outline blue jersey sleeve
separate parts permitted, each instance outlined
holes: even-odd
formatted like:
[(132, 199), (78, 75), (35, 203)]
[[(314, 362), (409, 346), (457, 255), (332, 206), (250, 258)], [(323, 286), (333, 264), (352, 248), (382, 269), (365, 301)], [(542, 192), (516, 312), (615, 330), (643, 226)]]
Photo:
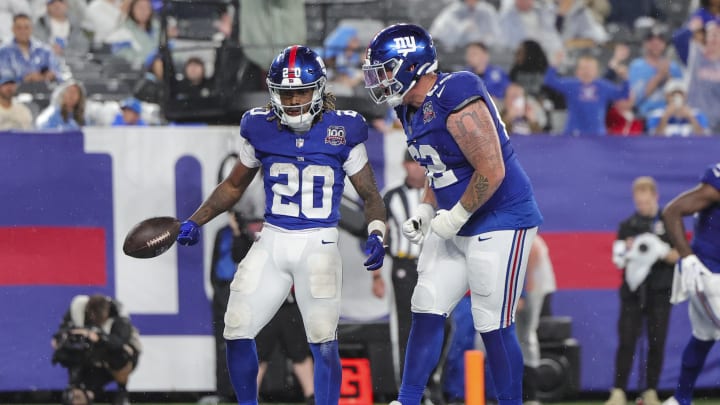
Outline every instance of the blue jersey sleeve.
[(690, 43), (692, 39), (693, 34), (691, 30), (687, 28), (681, 28), (673, 33), (671, 40), (679, 57), (683, 64), (687, 65), (689, 55)]
[(567, 94), (574, 90), (577, 80), (578, 79), (567, 77), (561, 77), (558, 72), (554, 67), (548, 67), (545, 74), (544, 79), (544, 84), (552, 89), (557, 91), (567, 96)]
[(720, 190), (720, 163), (710, 166), (706, 170), (703, 174), (700, 181), (713, 187)]
[(455, 72), (444, 78), (437, 83), (437, 88), (435, 91), (438, 96), (438, 100), (450, 114), (460, 110), (467, 105), (476, 99), (485, 98), (484, 96), (487, 92), (481, 78), (470, 72), (461, 71)]
[(262, 133), (256, 129), (259, 122), (265, 122), (272, 111), (266, 108), (263, 107), (259, 108), (254, 108), (247, 111), (242, 116), (240, 124), (240, 134), (252, 144), (254, 139), (258, 136), (262, 136)]
[(337, 110), (335, 112), (342, 121), (347, 130), (346, 131), (346, 145), (352, 148), (357, 145), (365, 142), (368, 138), (368, 126), (363, 116), (355, 111), (351, 110)]
[(605, 94), (608, 101), (613, 101), (621, 99), (625, 99), (629, 97), (629, 83), (626, 81), (624, 81), (619, 85), (605, 79), (601, 79), (597, 81), (600, 85), (604, 94)]
[(243, 115), (240, 122), (240, 134), (247, 139), (250, 135), (248, 129), (249, 123), (248, 125), (249, 117), (249, 111), (246, 111)]

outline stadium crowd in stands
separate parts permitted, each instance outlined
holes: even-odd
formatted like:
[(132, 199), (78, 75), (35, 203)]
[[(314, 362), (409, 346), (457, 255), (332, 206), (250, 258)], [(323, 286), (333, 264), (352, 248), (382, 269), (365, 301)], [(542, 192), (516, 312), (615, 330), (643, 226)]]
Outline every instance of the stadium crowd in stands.
[[(710, 135), (720, 132), (720, 117), (716, 109), (720, 79), (720, 12), (712, 1), (671, 2), (663, 7), (654, 0), (631, 2), (600, 0), (442, 0), (423, 11), (410, 6), (401, 7), (393, 1), (378, 6), (379, 13), (355, 16), (352, 9), (346, 7), (347, 17), (317, 20), (318, 14), (310, 9), (325, 6), (305, 1), (263, 10), (248, 0), (219, 3), (213, 20), (200, 20), (194, 24), (181, 12), (163, 17), (162, 2), (147, 0), (13, 0), (0, 3), (0, 62), (4, 83), (15, 83), (17, 93), (12, 108), (21, 103), (30, 109), (36, 129), (65, 129), (93, 125), (112, 125), (121, 111), (120, 101), (132, 96), (140, 100), (141, 119), (150, 126), (169, 123), (162, 113), (168, 94), (189, 104), (200, 103), (218, 89), (215, 53), (194, 52), (199, 42), (186, 40), (199, 31), (212, 31), (203, 45), (219, 46), (228, 39), (236, 39), (249, 63), (241, 67), (257, 80), (247, 89), (262, 90), (265, 82), (262, 68), (277, 51), (290, 43), (307, 43), (320, 50), (328, 64), (329, 76), (337, 94), (361, 99), (359, 68), (368, 38), (386, 23), (405, 21), (426, 25), (435, 38), (445, 70), (467, 69), (483, 77), (497, 104), (501, 106), (513, 134), (549, 133), (576, 136), (615, 135), (681, 136)], [(70, 79), (80, 88), (82, 115), (62, 111), (63, 120), (47, 122), (48, 109), (57, 108), (57, 95)], [(158, 48), (164, 26), (170, 48), (185, 49), (172, 55), (174, 80), (164, 80), (163, 61)], [(0, 108), (3, 129), (31, 129), (7, 113), (11, 105), (4, 101)], [(307, 22), (289, 28), (287, 18)], [(678, 97), (683, 97), (682, 108), (672, 105)], [(317, 34), (306, 27), (323, 27)], [(77, 124), (68, 125), (68, 113)], [(231, 38), (234, 23), (238, 38)], [(504, 100), (509, 85), (511, 100)]]

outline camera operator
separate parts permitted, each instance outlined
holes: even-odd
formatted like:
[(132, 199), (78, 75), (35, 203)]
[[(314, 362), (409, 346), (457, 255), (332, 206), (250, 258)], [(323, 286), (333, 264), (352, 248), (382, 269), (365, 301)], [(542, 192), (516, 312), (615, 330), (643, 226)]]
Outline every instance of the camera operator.
[(69, 385), (63, 394), (63, 405), (89, 405), (103, 390), (105, 385), (114, 382), (118, 385), (118, 390), (112, 401), (113, 405), (129, 404), (126, 387), (129, 376), (136, 366), (141, 349), (138, 331), (131, 323), (129, 317), (122, 313), (121, 305), (107, 296), (96, 294), (91, 296), (79, 295), (74, 297), (63, 319), (58, 331), (54, 335), (51, 343), (54, 350), (52, 364), (60, 364), (69, 370)]
[[(606, 405), (625, 405), (627, 401), (625, 392), (634, 357), (636, 343), (642, 332), (644, 324), (647, 332), (647, 353), (646, 362), (640, 361), (641, 373), (647, 380), (639, 383), (639, 387), (642, 391), (642, 403), (646, 405), (661, 405), (656, 392), (663, 361), (664, 348), (667, 332), (671, 305), (669, 301), (673, 277), (674, 262), (679, 258), (677, 251), (671, 247), (662, 217), (656, 183), (653, 178), (646, 176), (635, 178), (632, 187), (633, 199), (636, 212), (620, 224), (616, 241), (613, 246), (613, 263), (623, 271), (624, 278), (619, 292), (621, 303), (618, 324), (619, 343), (615, 360), (614, 386)], [(641, 348), (639, 356), (644, 356)]]

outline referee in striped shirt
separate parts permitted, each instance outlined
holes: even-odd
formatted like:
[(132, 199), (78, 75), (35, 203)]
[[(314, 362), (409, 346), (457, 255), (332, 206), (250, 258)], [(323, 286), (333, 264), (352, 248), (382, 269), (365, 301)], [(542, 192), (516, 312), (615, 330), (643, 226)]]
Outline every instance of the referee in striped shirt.
[[(412, 243), (402, 235), (402, 225), (416, 210), (422, 199), (426, 178), (425, 169), (412, 159), (407, 151), (402, 164), (407, 172), (404, 184), (386, 192), (384, 196), (384, 202), (387, 209), (387, 218), (388, 230), (386, 236), (388, 247), (388, 252), (392, 259), (392, 272), (391, 277), (393, 286), (396, 309), (396, 319), (398, 331), (398, 350), (400, 362), (400, 372), (402, 373), (405, 357), (405, 349), (410, 331), (412, 318), (411, 307), (411, 297), (418, 278), (416, 267), (421, 246)], [(384, 289), (383, 280), (379, 270), (373, 274), (373, 293), (382, 295)]]

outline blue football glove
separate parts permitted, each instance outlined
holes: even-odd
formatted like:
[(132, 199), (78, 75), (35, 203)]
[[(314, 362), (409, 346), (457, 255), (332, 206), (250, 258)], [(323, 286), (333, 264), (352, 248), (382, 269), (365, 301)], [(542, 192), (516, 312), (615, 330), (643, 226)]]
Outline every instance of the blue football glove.
[(364, 265), (368, 271), (376, 270), (382, 267), (385, 255), (385, 252), (382, 237), (376, 234), (370, 234), (368, 237), (365, 248), (365, 252), (368, 256), (368, 258), (364, 263)]
[(194, 245), (198, 242), (199, 238), (199, 225), (191, 220), (187, 220), (182, 222), (180, 226), (180, 231), (177, 237), (177, 242), (182, 245), (186, 245), (190, 246)]

